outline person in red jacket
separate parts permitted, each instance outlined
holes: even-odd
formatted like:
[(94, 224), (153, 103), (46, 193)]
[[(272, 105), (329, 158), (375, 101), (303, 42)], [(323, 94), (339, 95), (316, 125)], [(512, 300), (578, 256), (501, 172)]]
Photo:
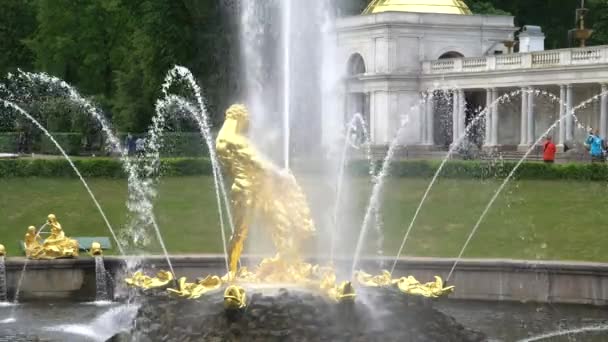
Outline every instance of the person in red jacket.
[(552, 136), (548, 136), (546, 137), (546, 141), (544, 144), (544, 148), (543, 159), (545, 163), (554, 163), (555, 159), (556, 149), (556, 147), (552, 140)]

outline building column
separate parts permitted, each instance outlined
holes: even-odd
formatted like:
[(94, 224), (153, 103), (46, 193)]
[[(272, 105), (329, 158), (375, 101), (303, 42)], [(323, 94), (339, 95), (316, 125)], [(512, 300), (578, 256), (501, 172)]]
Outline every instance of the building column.
[(426, 92), (422, 92), (420, 95), (420, 100), (418, 110), (419, 108), (419, 138), (420, 136), (419, 143), (424, 146), (427, 142), (427, 131), (426, 127), (427, 123), (427, 106), (428, 98)]
[(491, 115), (492, 119), (491, 120), (492, 125), (491, 129), (492, 129), (491, 135), (492, 139), (492, 146), (499, 146), (498, 135), (498, 130), (499, 116), (497, 99), (498, 95), (498, 92), (496, 88), (492, 88), (491, 91), (492, 106)]
[(459, 98), (458, 94), (459, 94), (457, 90), (452, 91), (452, 101), (453, 106), (452, 110), (453, 128), (453, 139), (452, 144), (455, 144), (459, 138)]
[(534, 111), (534, 100), (535, 100), (532, 86), (528, 90), (528, 99), (527, 103), (528, 107), (527, 114), (527, 145), (530, 146), (535, 143), (535, 134)]
[(519, 151), (523, 151), (528, 149), (528, 145), (527, 141), (528, 131), (527, 127), (528, 125), (528, 89), (524, 87), (521, 90), (521, 97), (522, 101), (521, 106), (520, 131), (520, 138)]
[(573, 93), (573, 89), (571, 84), (566, 85), (566, 106), (564, 115), (568, 115), (569, 116), (565, 119), (566, 123), (566, 141), (570, 143), (573, 139), (573, 122), (574, 124), (572, 113)]
[(564, 145), (566, 141), (566, 118), (563, 118), (565, 114), (566, 90), (566, 85), (560, 85), (560, 92), (559, 117), (561, 120), (559, 124), (558, 150), (563, 151), (564, 149)]
[(492, 127), (493, 129), (492, 120), (492, 89), (487, 87), (486, 92), (486, 97), (485, 120), (485, 134), (484, 145), (488, 147), (492, 145)]
[(601, 84), (600, 111), (600, 136), (605, 140), (608, 135), (608, 93), (607, 95), (608, 89), (608, 84)]
[(430, 91), (427, 95), (426, 110), (426, 143), (429, 145), (434, 145), (434, 115), (435, 105), (434, 92)]
[(464, 89), (460, 89), (458, 92), (459, 104), (459, 108), (458, 106), (459, 112), (458, 116), (459, 120), (459, 136), (461, 137), (465, 135), (466, 127), (466, 99)]

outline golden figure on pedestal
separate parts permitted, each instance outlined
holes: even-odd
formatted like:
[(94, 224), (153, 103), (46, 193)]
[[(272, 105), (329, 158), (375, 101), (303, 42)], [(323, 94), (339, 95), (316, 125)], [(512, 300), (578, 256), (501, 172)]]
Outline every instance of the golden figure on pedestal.
[[(241, 308), (246, 305), (245, 290), (233, 283), (291, 283), (320, 292), (336, 302), (353, 302), (356, 296), (353, 284), (349, 280), (338, 284), (333, 267), (322, 267), (304, 262), (301, 257), (302, 244), (316, 233), (305, 195), (291, 172), (277, 167), (262, 156), (255, 148), (246, 136), (249, 126), (249, 113), (244, 105), (233, 105), (227, 110), (225, 121), (217, 136), (216, 147), (218, 157), (232, 183), (230, 190), (230, 203), (236, 229), (230, 240), (228, 251), (228, 273), (225, 277), (210, 276), (196, 283), (188, 283), (185, 277), (179, 280), (178, 289), (167, 289), (171, 294), (190, 299), (195, 299), (208, 292), (219, 288), (224, 284), (228, 284), (224, 294), (224, 302), (227, 308)], [(404, 294), (428, 297), (437, 297), (452, 293), (453, 287), (444, 288), (441, 280), (438, 276), (435, 282), (422, 284), (412, 277), (393, 279), (389, 272), (385, 271), (376, 277), (360, 271), (355, 276), (357, 285), (369, 287), (398, 287)], [(245, 267), (238, 268), (239, 262), (249, 230), (254, 219), (267, 228), (276, 250), (275, 257), (265, 259), (251, 272)], [(138, 272), (126, 282), (131, 286), (147, 289), (157, 283), (165, 286), (170, 281), (157, 281), (162, 277), (150, 278)], [(170, 276), (170, 272), (165, 272), (166, 276)]]
[(277, 253), (274, 258), (265, 260), (260, 266), (260, 272), (256, 272), (263, 280), (267, 280), (298, 281), (301, 276), (302, 268), (309, 269), (307, 265), (302, 265), (299, 255), (301, 244), (316, 232), (310, 215), (310, 211), (303, 192), (290, 171), (280, 169), (263, 158), (246, 136), (249, 126), (249, 113), (244, 105), (233, 105), (227, 110), (225, 121), (217, 137), (216, 146), (218, 158), (233, 181), (230, 191), (230, 197), (235, 226), (235, 231), (230, 241), (229, 250), (229, 276), (234, 277), (237, 273), (237, 267), (253, 218), (259, 219), (264, 226), (268, 228)]
[(0, 244), (0, 256), (6, 256), (6, 250), (4, 245)]
[(29, 227), (24, 240), (24, 245), (27, 257), (33, 259), (47, 259), (68, 258), (77, 257), (79, 252), (78, 242), (65, 236), (65, 234), (60, 224), (54, 214), (49, 214), (46, 225), (50, 226), (50, 234), (46, 239), (42, 241), (35, 227), (31, 226)]

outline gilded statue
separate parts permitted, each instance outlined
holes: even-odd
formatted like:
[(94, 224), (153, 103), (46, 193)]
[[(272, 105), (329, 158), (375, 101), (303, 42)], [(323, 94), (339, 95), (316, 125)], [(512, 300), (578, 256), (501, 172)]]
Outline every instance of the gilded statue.
[(173, 280), (173, 276), (171, 272), (161, 270), (157, 273), (156, 277), (151, 277), (144, 274), (140, 271), (135, 272), (131, 278), (126, 278), (125, 281), (131, 287), (143, 289), (143, 290), (158, 289), (167, 287), (172, 280)]
[(424, 284), (421, 283), (412, 276), (393, 279), (391, 273), (387, 271), (383, 271), (380, 275), (374, 276), (360, 271), (356, 273), (355, 278), (360, 285), (367, 287), (386, 287), (395, 286), (402, 292), (409, 295), (426, 297), (429, 298), (436, 298), (446, 296), (454, 291), (454, 286), (444, 287), (443, 279), (435, 275), (435, 281)]
[(224, 304), (226, 309), (241, 309), (245, 308), (247, 304), (246, 297), (246, 292), (242, 287), (234, 285), (230, 285), (232, 286), (227, 287), (224, 293)]
[(232, 180), (230, 195), (231, 206), (234, 217), (235, 230), (229, 242), (229, 276), (234, 278), (238, 270), (238, 264), (253, 218), (259, 219), (261, 224), (268, 228), (277, 253), (275, 257), (266, 261), (257, 272), (262, 281), (281, 275), (282, 280), (296, 281), (288, 278), (301, 278), (298, 274), (303, 266), (299, 257), (302, 242), (313, 235), (315, 230), (308, 205), (303, 192), (290, 171), (280, 169), (264, 158), (251, 143), (247, 136), (249, 125), (249, 113), (244, 105), (233, 105), (227, 110), (225, 121), (217, 137), (216, 146), (219, 159)]
[(76, 240), (66, 237), (61, 225), (54, 214), (48, 215), (47, 224), (50, 228), (50, 235), (44, 240), (42, 242), (34, 226), (30, 226), (25, 236), (24, 243), (27, 257), (34, 259), (52, 259), (77, 257), (79, 250), (78, 242)]
[(206, 278), (202, 279), (195, 283), (187, 283), (186, 277), (181, 277), (178, 282), (178, 289), (174, 289), (170, 288), (167, 291), (171, 294), (176, 296), (185, 298), (190, 299), (195, 299), (199, 298), (203, 295), (211, 291), (219, 289), (222, 285), (222, 280), (217, 276), (207, 276)]
[(0, 244), (0, 257), (6, 256), (6, 250), (4, 245)]
[(435, 281), (424, 284), (422, 284), (412, 276), (398, 278), (397, 285), (400, 291), (407, 294), (421, 296), (429, 298), (436, 298), (440, 297), (445, 296), (453, 292), (455, 286), (444, 287), (443, 280), (439, 277), (435, 275)]
[(103, 251), (100, 243), (98, 242), (93, 242), (89, 251), (89, 254), (92, 256), (99, 256), (103, 255)]

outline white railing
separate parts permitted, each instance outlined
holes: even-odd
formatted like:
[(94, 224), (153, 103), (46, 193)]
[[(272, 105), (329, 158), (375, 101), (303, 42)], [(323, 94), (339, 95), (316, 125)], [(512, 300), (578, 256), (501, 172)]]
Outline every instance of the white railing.
[(476, 72), (500, 70), (526, 69), (537, 68), (545, 68), (574, 65), (595, 64), (608, 64), (608, 45), (593, 47), (553, 50), (528, 53), (522, 53), (466, 58), (445, 59), (433, 61), (427, 61), (423, 62), (423, 70), (425, 74), (460, 73)]

